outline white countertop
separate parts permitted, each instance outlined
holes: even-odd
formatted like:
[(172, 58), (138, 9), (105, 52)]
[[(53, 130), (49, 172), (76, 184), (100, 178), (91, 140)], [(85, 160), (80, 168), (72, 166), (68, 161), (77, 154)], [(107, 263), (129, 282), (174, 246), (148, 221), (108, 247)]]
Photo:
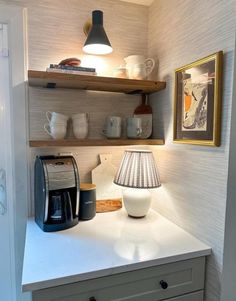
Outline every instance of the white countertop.
[(32, 219), (28, 220), (23, 270), (22, 291), (32, 291), (98, 277), (107, 276), (117, 273), (131, 271), (137, 269), (174, 262), (207, 255), (211, 254), (211, 248), (206, 245), (182, 229), (151, 210), (145, 218), (139, 219), (129, 218), (123, 209), (115, 212), (97, 214), (93, 220), (81, 222), (76, 226), (67, 230), (56, 232), (47, 233), (42, 231)]

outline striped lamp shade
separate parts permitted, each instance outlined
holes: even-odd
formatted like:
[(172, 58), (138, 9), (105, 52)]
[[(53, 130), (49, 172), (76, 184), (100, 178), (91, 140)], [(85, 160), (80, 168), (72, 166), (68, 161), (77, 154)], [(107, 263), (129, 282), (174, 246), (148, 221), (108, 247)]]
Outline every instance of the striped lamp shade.
[(119, 168), (116, 174), (114, 181), (115, 184), (122, 186), (134, 188), (156, 188), (161, 186), (160, 178), (158, 172), (154, 157), (151, 151), (147, 150), (126, 150)]

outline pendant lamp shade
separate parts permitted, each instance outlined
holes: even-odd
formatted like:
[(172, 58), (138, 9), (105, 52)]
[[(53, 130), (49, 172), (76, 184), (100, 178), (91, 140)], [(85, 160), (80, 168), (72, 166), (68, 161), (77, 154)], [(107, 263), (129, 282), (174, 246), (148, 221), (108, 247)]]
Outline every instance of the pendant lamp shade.
[(89, 54), (99, 54), (97, 55), (107, 54), (111, 53), (113, 50), (104, 29), (103, 24), (103, 12), (99, 10), (96, 10), (92, 12), (92, 26), (90, 30), (84, 45), (83, 50), (85, 52)]

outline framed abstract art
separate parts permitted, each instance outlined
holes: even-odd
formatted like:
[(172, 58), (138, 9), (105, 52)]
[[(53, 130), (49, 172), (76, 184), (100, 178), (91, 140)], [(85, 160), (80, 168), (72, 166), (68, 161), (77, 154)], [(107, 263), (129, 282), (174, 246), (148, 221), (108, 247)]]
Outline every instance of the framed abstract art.
[(173, 142), (213, 146), (220, 146), (221, 113), (222, 75), (222, 70), (223, 52), (221, 51), (175, 70), (175, 86), (174, 109), (174, 129), (173, 138)]

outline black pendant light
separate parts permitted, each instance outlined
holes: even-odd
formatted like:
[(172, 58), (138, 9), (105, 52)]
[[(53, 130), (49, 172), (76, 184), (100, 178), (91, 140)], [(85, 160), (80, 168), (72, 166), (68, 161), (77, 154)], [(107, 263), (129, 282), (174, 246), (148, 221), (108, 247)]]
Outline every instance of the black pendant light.
[(85, 52), (91, 54), (99, 54), (97, 55), (107, 54), (111, 53), (113, 50), (104, 29), (103, 24), (103, 12), (99, 10), (96, 10), (92, 12), (92, 26), (90, 30), (87, 38), (84, 45), (83, 50)]

